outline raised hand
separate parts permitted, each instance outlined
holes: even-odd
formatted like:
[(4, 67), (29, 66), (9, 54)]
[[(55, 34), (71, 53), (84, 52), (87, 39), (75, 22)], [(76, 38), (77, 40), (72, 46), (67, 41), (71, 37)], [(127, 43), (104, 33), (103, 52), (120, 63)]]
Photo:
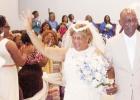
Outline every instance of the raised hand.
[(23, 22), (23, 24), (25, 28), (27, 31), (27, 32), (31, 32), (32, 30), (32, 20), (33, 16), (30, 10), (27, 11), (22, 13), (22, 15), (20, 16)]

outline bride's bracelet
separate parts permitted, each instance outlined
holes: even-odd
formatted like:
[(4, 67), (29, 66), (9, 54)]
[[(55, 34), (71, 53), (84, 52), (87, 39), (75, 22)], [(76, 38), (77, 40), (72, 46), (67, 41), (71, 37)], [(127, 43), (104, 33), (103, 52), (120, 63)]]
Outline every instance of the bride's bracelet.
[(115, 83), (115, 79), (109, 79), (109, 84), (113, 85)]
[(108, 82), (111, 86), (112, 85), (115, 83), (115, 79), (109, 79), (108, 77)]

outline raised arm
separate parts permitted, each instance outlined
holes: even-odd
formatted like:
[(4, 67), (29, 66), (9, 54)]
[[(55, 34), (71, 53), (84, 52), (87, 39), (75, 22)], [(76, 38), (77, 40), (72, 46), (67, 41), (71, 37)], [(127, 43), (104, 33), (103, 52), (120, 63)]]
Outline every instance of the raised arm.
[(39, 40), (37, 36), (36, 37), (35, 33), (31, 32), (29, 33), (28, 34), (32, 42), (39, 52), (40, 52), (45, 56), (53, 60), (58, 61), (63, 61), (65, 57), (65, 54), (67, 50), (64, 48), (57, 48), (49, 47), (45, 47), (41, 40)]
[(38, 38), (32, 30), (32, 16), (30, 12), (29, 12), (21, 17), (23, 17), (23, 19), (24, 25), (27, 31), (27, 33), (29, 36), (33, 44), (39, 52), (40, 52), (45, 56), (46, 56), (51, 59), (57, 61), (63, 61), (65, 57), (65, 54), (67, 50), (64, 48), (59, 48), (45, 47), (41, 40), (38, 39)]

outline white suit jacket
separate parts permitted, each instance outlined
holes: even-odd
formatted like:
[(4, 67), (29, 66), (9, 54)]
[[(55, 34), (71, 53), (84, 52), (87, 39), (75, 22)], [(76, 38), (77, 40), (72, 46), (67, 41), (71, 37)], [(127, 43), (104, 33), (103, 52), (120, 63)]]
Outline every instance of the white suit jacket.
[[(138, 32), (136, 32), (136, 41), (135, 56), (133, 64), (133, 69), (132, 71), (128, 56), (125, 41), (123, 35), (125, 33), (122, 33), (110, 39), (107, 43), (105, 53), (108, 58), (111, 59), (114, 67), (115, 73), (115, 81), (118, 86), (118, 91), (115, 95), (115, 100), (140, 100), (140, 33)], [(133, 94), (133, 99), (131, 99), (132, 97)]]

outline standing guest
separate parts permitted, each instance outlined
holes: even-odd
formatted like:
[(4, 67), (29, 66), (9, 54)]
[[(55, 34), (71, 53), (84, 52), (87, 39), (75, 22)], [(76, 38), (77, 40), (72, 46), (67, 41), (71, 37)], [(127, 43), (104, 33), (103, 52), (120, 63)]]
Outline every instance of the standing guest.
[(102, 22), (99, 28), (99, 32), (102, 33), (103, 37), (107, 38), (107, 39), (115, 35), (115, 25), (114, 27), (112, 23), (109, 15), (105, 15), (104, 20), (104, 22)]
[(68, 16), (67, 15), (63, 15), (62, 18), (62, 22), (60, 23), (64, 23), (68, 28)]
[(10, 27), (8, 23), (7, 22), (3, 29), (3, 37), (5, 38), (9, 38), (7, 39), (13, 40), (14, 36), (12, 32), (10, 31)]
[(53, 31), (56, 31), (57, 27), (58, 27), (58, 23), (55, 19), (55, 13), (53, 12), (49, 12), (49, 23), (51, 26)]
[(90, 22), (94, 25), (93, 26), (97, 28), (97, 27), (96, 23), (95, 23), (90, 15), (86, 15), (85, 20)]
[[(0, 100), (19, 100), (19, 92), (18, 77), (17, 70), (16, 66), (23, 66), (25, 62), (26, 56), (27, 55), (22, 55), (16, 45), (13, 41), (6, 38), (3, 38), (1, 35), (0, 37), (0, 43), (1, 47), (0, 52), (0, 57), (2, 57), (3, 58), (5, 62), (3, 66), (0, 66)], [(3, 29), (6, 24), (6, 20), (4, 16), (0, 15), (0, 29), (2, 33), (3, 31)]]
[(66, 25), (67, 24), (61, 23), (60, 24), (57, 29), (57, 33), (58, 41), (58, 46), (61, 47), (62, 45), (62, 41), (63, 37), (68, 29)]
[(37, 51), (33, 45), (30, 39), (26, 33), (24, 34), (23, 34), (21, 38), (23, 43), (25, 44), (20, 48), (21, 52), (23, 52), (27, 54), (27, 59), (24, 66), (22, 66), (22, 67), (18, 74), (19, 78), (19, 84), (23, 93), (23, 97), (24, 99), (32, 97), (36, 94), (43, 89), (43, 83), (42, 74), (43, 76), (42, 70), (42, 66), (46, 64), (43, 63), (46, 63), (45, 58), (38, 52)]
[(39, 18), (39, 12), (37, 11), (33, 11), (32, 14), (34, 18), (32, 20), (32, 24), (33, 22), (32, 27), (32, 28), (37, 35), (40, 33), (41, 24), (41, 20)]
[(68, 26), (72, 26), (70, 25), (73, 24), (76, 22), (75, 19), (74, 15), (73, 14), (69, 14), (68, 16), (69, 20), (69, 22)]
[(64, 34), (65, 34), (68, 29), (65, 23), (60, 23), (60, 24), (57, 29), (57, 31), (60, 35), (59, 39), (60, 38), (61, 40)]

